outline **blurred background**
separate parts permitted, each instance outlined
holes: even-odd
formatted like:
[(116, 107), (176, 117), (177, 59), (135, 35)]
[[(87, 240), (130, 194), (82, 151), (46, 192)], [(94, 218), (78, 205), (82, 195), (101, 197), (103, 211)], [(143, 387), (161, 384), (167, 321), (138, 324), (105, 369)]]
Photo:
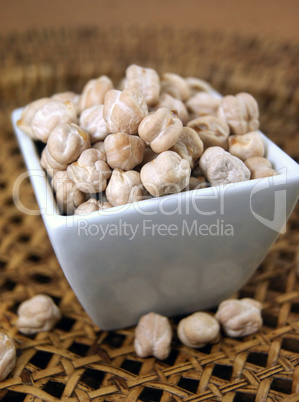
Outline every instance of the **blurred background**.
[(77, 27), (81, 25), (103, 27), (120, 24), (144, 26), (162, 25), (171, 26), (182, 26), (190, 28), (198, 28), (210, 31), (231, 32), (237, 34), (256, 34), (262, 36), (270, 36), (291, 41), (297, 41), (299, 37), (298, 21), (299, 13), (299, 2), (295, 0), (265, 0), (261, 1), (257, 0), (246, 1), (230, 0), (124, 0), (55, 0), (48, 1), (33, 0), (1, 0), (0, 25), (0, 32), (5, 33), (13, 31), (24, 31), (32, 28), (45, 29), (43, 28)]

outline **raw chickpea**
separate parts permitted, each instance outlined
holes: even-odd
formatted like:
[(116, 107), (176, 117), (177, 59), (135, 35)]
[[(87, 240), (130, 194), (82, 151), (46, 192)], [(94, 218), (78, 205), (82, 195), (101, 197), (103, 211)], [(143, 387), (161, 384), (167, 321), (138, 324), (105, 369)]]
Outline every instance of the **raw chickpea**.
[(53, 189), (56, 194), (56, 198), (57, 204), (60, 210), (67, 215), (71, 215), (78, 206), (85, 202), (87, 198), (87, 194), (84, 193), (79, 190), (73, 181), (70, 180), (68, 176), (66, 169), (65, 171), (59, 171), (55, 173), (52, 179), (51, 184)]
[(92, 79), (87, 82), (83, 89), (79, 102), (79, 109), (81, 113), (86, 109), (95, 105), (99, 105), (104, 103), (104, 99), (106, 94), (109, 90), (113, 89), (113, 84), (109, 77), (103, 75), (96, 79)]
[(197, 312), (181, 320), (179, 323), (177, 331), (179, 338), (183, 344), (190, 347), (197, 348), (202, 347), (209, 343), (214, 343), (218, 341), (220, 337), (220, 326), (217, 320), (212, 316), (204, 312)]
[(43, 105), (34, 115), (31, 121), (31, 129), (34, 137), (41, 141), (46, 143), (51, 132), (57, 125), (67, 123), (77, 123), (77, 113), (75, 108), (73, 104), (69, 101), (63, 102), (52, 100)]
[(202, 141), (205, 149), (213, 146), (217, 146), (221, 147), (226, 150), (228, 149), (228, 145), (229, 127), (225, 121), (215, 116), (210, 116), (206, 115), (208, 116), (203, 116), (190, 121), (187, 125), (195, 130)]
[(262, 321), (261, 312), (262, 307), (260, 303), (253, 299), (246, 298), (239, 300), (226, 300), (220, 303), (216, 315), (217, 320), (219, 321), (224, 331), (227, 335), (231, 337), (235, 337), (244, 336), (252, 334), (256, 332), (260, 329), (262, 325)]
[(18, 309), (18, 319), (16, 324), (19, 331), (25, 334), (35, 334), (42, 331), (50, 331), (61, 318), (61, 314), (58, 308), (50, 297), (46, 295), (42, 295), (37, 295), (26, 301), (21, 304)]
[[(71, 163), (77, 160), (81, 153), (86, 149), (90, 148), (90, 142), (89, 135), (85, 132), (78, 126), (74, 124), (60, 124), (53, 129), (49, 136), (47, 147), (47, 151), (50, 157), (57, 163), (62, 165), (66, 165)], [(56, 169), (55, 164), (48, 157), (48, 155), (46, 155), (49, 165)]]
[(122, 91), (114, 90), (108, 91), (105, 97), (103, 115), (107, 125), (107, 132), (112, 133), (123, 132), (129, 134), (137, 134), (139, 125), (142, 120), (148, 113), (147, 105), (141, 92), (136, 90), (129, 90), (127, 89)]
[(151, 195), (156, 196), (173, 193), (177, 193), (183, 190), (189, 184), (191, 170), (189, 162), (186, 160), (181, 158), (176, 152), (170, 151), (165, 151), (160, 154), (153, 160), (142, 167), (140, 174), (142, 183), (146, 189)]
[(145, 144), (143, 140), (138, 136), (124, 133), (114, 133), (116, 134), (111, 134), (105, 139), (104, 144), (107, 160), (108, 165), (113, 169), (118, 168), (125, 170), (132, 170), (136, 166), (142, 162), (145, 148)]
[(166, 359), (170, 353), (170, 349), (172, 337), (172, 331), (168, 318), (161, 315), (151, 312), (141, 317), (135, 330), (135, 335), (134, 346), (136, 354), (140, 357), (147, 357), (152, 355), (159, 359)]
[(109, 203), (113, 206), (118, 206), (142, 200), (145, 194), (145, 191), (140, 178), (140, 174), (136, 171), (132, 170), (126, 172), (120, 169), (114, 169), (106, 189), (106, 196)]
[(248, 180), (250, 179), (250, 171), (242, 161), (238, 158), (225, 151), (221, 148), (217, 147), (210, 147), (205, 151), (200, 159), (199, 163), (200, 167), (204, 174), (206, 178), (213, 186), (219, 185), (223, 185)]
[(80, 205), (76, 209), (74, 212), (74, 215), (87, 215), (93, 212), (101, 211), (112, 207), (112, 205), (108, 202), (103, 202), (99, 201), (94, 198), (90, 198), (90, 199)]
[(83, 130), (89, 134), (90, 140), (92, 144), (97, 142), (102, 141), (106, 138), (108, 134), (105, 119), (104, 121), (103, 113), (104, 105), (95, 105), (86, 109), (81, 113), (80, 118), (80, 126)]
[(17, 122), (18, 127), (25, 133), (30, 137), (35, 140), (37, 140), (37, 138), (33, 133), (31, 126), (31, 123), (35, 113), (47, 103), (52, 100), (49, 98), (41, 98), (30, 103), (23, 109), (21, 117)]
[(67, 168), (67, 173), (70, 180), (76, 185), (77, 189), (85, 193), (91, 194), (101, 192), (105, 190), (107, 183), (107, 181), (111, 175), (111, 171), (107, 163), (101, 160), (101, 154), (98, 150), (94, 149), (88, 149), (83, 151), (77, 161), (71, 164)]
[(167, 108), (160, 108), (155, 112), (151, 113), (143, 119), (139, 126), (138, 131), (139, 136), (147, 143), (149, 144), (152, 150), (156, 153), (160, 153), (167, 150), (173, 146), (177, 141), (183, 129), (182, 121), (178, 117), (176, 111), (171, 111)]
[(162, 75), (161, 86), (161, 94), (165, 93), (171, 95), (171, 96), (184, 102), (188, 99), (190, 95), (190, 91), (189, 86), (185, 79), (180, 76), (180, 75), (172, 73), (166, 73)]
[(9, 336), (2, 332), (0, 332), (0, 381), (2, 381), (11, 373), (15, 366), (16, 360), (16, 349), (13, 341)]
[(186, 104), (187, 108), (192, 115), (199, 116), (212, 115), (216, 116), (217, 114), (218, 108), (220, 104), (220, 99), (216, 98), (212, 95), (208, 93), (204, 92), (199, 92), (187, 100)]
[(244, 161), (249, 158), (255, 156), (259, 157), (263, 157), (265, 151), (264, 144), (263, 140), (259, 132), (255, 131), (246, 134), (240, 135), (233, 135), (228, 138), (229, 152), (233, 155)]
[(245, 134), (252, 131), (256, 131), (259, 127), (259, 114), (258, 105), (256, 101), (250, 94), (244, 93), (240, 93), (235, 96), (229, 95), (225, 96), (221, 101), (218, 110), (218, 116), (227, 122), (233, 134), (240, 135)]
[(189, 163), (192, 170), (195, 164), (195, 163), (202, 154), (204, 146), (202, 141), (196, 132), (196, 131), (189, 127), (183, 127), (182, 133), (180, 135), (176, 143), (170, 150), (178, 153), (182, 157), (180, 158), (186, 159)]
[(132, 89), (140, 91), (143, 95), (146, 102), (148, 106), (152, 106), (156, 104), (159, 100), (160, 86), (160, 80), (158, 75), (156, 71), (152, 69), (148, 68), (144, 68), (133, 64), (128, 67), (126, 71), (126, 89)]
[(168, 108), (169, 110), (173, 110), (177, 112), (179, 118), (185, 126), (189, 120), (189, 115), (185, 105), (180, 99), (177, 99), (170, 95), (166, 93), (162, 94), (161, 93), (160, 99), (158, 103), (153, 110), (157, 110), (161, 108)]

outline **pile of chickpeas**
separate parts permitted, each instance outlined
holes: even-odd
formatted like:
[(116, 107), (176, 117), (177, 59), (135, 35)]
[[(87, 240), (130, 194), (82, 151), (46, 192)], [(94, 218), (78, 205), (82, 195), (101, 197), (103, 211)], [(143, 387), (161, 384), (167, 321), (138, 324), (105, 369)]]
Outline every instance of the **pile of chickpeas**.
[(41, 165), (51, 179), (51, 183), (60, 211), (65, 214), (85, 214), (150, 198), (183, 191), (265, 177), (277, 174), (265, 156), (264, 142), (259, 132), (259, 113), (257, 101), (248, 93), (218, 97), (207, 82), (193, 77), (184, 78), (178, 74), (166, 73), (160, 76), (154, 69), (130, 65), (116, 90), (109, 77), (101, 76), (86, 83), (81, 94), (70, 92), (57, 93), (50, 98), (43, 98), (26, 105), (17, 126), (33, 139), (45, 143), (41, 158)]

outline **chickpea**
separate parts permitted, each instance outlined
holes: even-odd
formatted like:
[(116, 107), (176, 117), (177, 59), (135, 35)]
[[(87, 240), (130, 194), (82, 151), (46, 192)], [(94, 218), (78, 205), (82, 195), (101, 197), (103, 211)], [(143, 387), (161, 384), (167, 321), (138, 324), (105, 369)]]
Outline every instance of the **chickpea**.
[(159, 359), (166, 359), (170, 353), (170, 349), (172, 337), (172, 331), (171, 326), (168, 319), (162, 315), (151, 312), (141, 317), (135, 330), (135, 335), (134, 346), (136, 354), (140, 357), (146, 357), (152, 355)]
[(37, 295), (28, 300), (27, 300), (20, 305), (17, 312), (18, 314), (18, 319), (16, 324), (19, 331), (25, 334), (35, 334), (42, 331), (48, 331), (52, 329), (61, 318), (61, 314), (58, 308), (50, 297), (46, 295)]
[(186, 160), (181, 158), (176, 152), (170, 151), (165, 151), (160, 154), (153, 160), (142, 167), (140, 172), (141, 180), (144, 186), (149, 193), (154, 196), (159, 196), (171, 193), (177, 193), (184, 189), (189, 184), (191, 170), (189, 162)]
[(124, 133), (114, 133), (116, 134), (111, 134), (105, 139), (104, 144), (107, 160), (108, 165), (113, 169), (118, 168), (125, 170), (132, 170), (136, 166), (142, 162), (145, 148), (145, 144), (143, 140), (138, 136)]
[(177, 141), (183, 129), (182, 121), (178, 117), (176, 111), (171, 111), (166, 108), (160, 108), (155, 112), (151, 113), (143, 119), (139, 126), (138, 131), (139, 136), (146, 142), (147, 142), (155, 153), (160, 153), (167, 150), (173, 146)]
[(128, 67), (126, 71), (126, 89), (131, 89), (140, 91), (143, 95), (146, 102), (148, 106), (152, 106), (156, 104), (159, 100), (160, 86), (160, 81), (159, 77), (157, 73), (154, 69), (146, 68), (141, 67), (134, 64)]
[(136, 90), (129, 90), (127, 89), (122, 91), (114, 90), (108, 91), (105, 97), (103, 115), (107, 125), (107, 129), (109, 133), (123, 132), (129, 134), (137, 134), (139, 125), (142, 120), (148, 113), (147, 105), (141, 92)]

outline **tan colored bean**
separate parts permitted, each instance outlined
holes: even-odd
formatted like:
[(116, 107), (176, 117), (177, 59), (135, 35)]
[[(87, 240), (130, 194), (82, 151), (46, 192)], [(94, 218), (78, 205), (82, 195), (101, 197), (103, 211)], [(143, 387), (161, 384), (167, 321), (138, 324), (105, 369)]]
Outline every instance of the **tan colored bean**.
[(52, 99), (48, 98), (41, 98), (30, 103), (26, 106), (24, 108), (22, 111), (21, 117), (17, 122), (17, 126), (26, 134), (31, 138), (35, 140), (37, 139), (32, 130), (31, 125), (32, 120), (36, 112)]
[(141, 92), (134, 90), (125, 90), (121, 91), (115, 90), (109, 90), (105, 96), (103, 116), (107, 124), (107, 132), (112, 133), (123, 132), (129, 134), (137, 134), (139, 125), (142, 120), (148, 113), (147, 105)]
[(177, 141), (183, 129), (182, 121), (178, 117), (176, 111), (171, 111), (167, 108), (160, 108), (155, 112), (151, 113), (143, 119), (139, 126), (138, 131), (139, 136), (147, 143), (149, 144), (152, 149), (155, 153), (160, 153), (167, 150), (173, 146)]
[(68, 215), (73, 214), (76, 208), (84, 202), (85, 202), (87, 198), (87, 194), (80, 191), (74, 183), (70, 180), (68, 176), (67, 171), (59, 171), (54, 174), (51, 183), (52, 187), (56, 193), (56, 198), (57, 204), (60, 210), (64, 213)]
[(132, 170), (126, 172), (120, 169), (114, 169), (106, 189), (106, 196), (109, 203), (113, 206), (118, 206), (142, 200), (145, 194), (145, 191), (141, 181), (139, 172)]
[(218, 308), (217, 312), (215, 316), (220, 323), (224, 331), (228, 336), (233, 337), (237, 337), (244, 336), (252, 334), (256, 332), (260, 329), (262, 325), (262, 321), (261, 312), (262, 307), (260, 303), (254, 300), (247, 298), (239, 300), (234, 300), (232, 299), (221, 302)]
[(204, 147), (202, 141), (196, 132), (196, 131), (189, 127), (184, 127), (176, 143), (170, 150), (178, 153), (182, 157), (180, 158), (186, 159), (189, 163), (192, 170), (195, 165), (195, 162), (197, 162), (199, 157), (202, 155)]
[(106, 94), (109, 90), (113, 89), (113, 84), (109, 77), (103, 75), (96, 79), (92, 79), (87, 82), (83, 89), (79, 102), (79, 106), (80, 114), (84, 110), (95, 105), (104, 104), (104, 99)]
[(220, 104), (220, 99), (216, 98), (212, 95), (208, 93), (204, 92), (198, 92), (193, 96), (188, 99), (186, 103), (186, 106), (190, 113), (194, 115), (199, 117), (209, 115), (217, 116), (218, 108)]
[(169, 356), (170, 351), (172, 336), (172, 331), (171, 326), (167, 317), (151, 312), (141, 317), (135, 330), (135, 335), (134, 346), (137, 356), (142, 357), (147, 357), (152, 355), (159, 359), (165, 359)]
[(258, 105), (256, 101), (250, 94), (244, 93), (240, 93), (235, 96), (229, 95), (225, 96), (221, 101), (218, 110), (218, 116), (227, 122), (233, 134), (240, 135), (245, 134), (252, 131), (256, 131), (259, 127), (259, 114)]
[(204, 149), (211, 147), (217, 146), (222, 148), (226, 150), (228, 149), (228, 145), (229, 127), (225, 121), (215, 116), (203, 116), (192, 120), (188, 123), (188, 127), (193, 128), (197, 133), (202, 141), (204, 145)]
[(142, 162), (145, 148), (145, 144), (143, 140), (138, 136), (124, 133), (116, 133), (108, 135), (104, 142), (105, 150), (107, 158), (107, 162), (110, 167), (114, 169), (119, 168), (123, 170), (131, 170), (135, 167)]
[(104, 191), (107, 185), (107, 181), (111, 175), (111, 171), (107, 163), (101, 160), (101, 155), (99, 151), (95, 149), (88, 149), (83, 151), (77, 161), (71, 164), (67, 168), (67, 173), (70, 180), (75, 183), (76, 187), (81, 191), (89, 194), (96, 193)]
[(16, 362), (16, 349), (13, 340), (6, 334), (2, 332), (0, 332), (0, 381), (3, 381), (13, 370), (15, 366)]
[(31, 121), (31, 127), (34, 137), (41, 141), (46, 143), (51, 132), (57, 125), (67, 123), (77, 123), (77, 113), (73, 104), (69, 101), (61, 102), (52, 100), (52, 101), (45, 103), (34, 115)]
[(264, 155), (265, 149), (263, 140), (259, 132), (256, 131), (241, 135), (233, 135), (228, 138), (229, 152), (233, 155), (244, 161), (249, 158), (255, 156), (261, 157)]
[(154, 196), (159, 196), (172, 193), (177, 193), (183, 190), (189, 184), (191, 170), (189, 162), (179, 156), (176, 152), (170, 151), (165, 151), (160, 154), (152, 161), (146, 164), (142, 167), (140, 172), (141, 180), (144, 186), (149, 193)]
[(108, 202), (103, 202), (99, 201), (94, 198), (90, 198), (90, 199), (80, 205), (76, 209), (74, 212), (74, 215), (87, 215), (93, 212), (96, 212), (104, 210), (112, 207), (112, 205)]
[(188, 84), (185, 79), (180, 76), (180, 75), (172, 73), (166, 73), (162, 75), (161, 86), (161, 94), (165, 93), (170, 95), (175, 98), (181, 100), (182, 102), (186, 101), (189, 97), (190, 96), (190, 92)]
[(99, 141), (103, 141), (107, 137), (108, 133), (106, 123), (104, 119), (103, 114), (104, 105), (95, 105), (86, 109), (81, 113), (80, 118), (80, 126), (83, 130), (89, 134), (90, 140), (92, 144)]
[(27, 334), (35, 334), (42, 331), (50, 331), (56, 324), (61, 318), (61, 314), (57, 306), (49, 296), (40, 294), (33, 297), (20, 304), (17, 312), (18, 314), (18, 319), (16, 325), (20, 332)]
[(180, 341), (185, 345), (189, 347), (196, 348), (202, 347), (209, 343), (216, 343), (220, 338), (220, 326), (218, 322), (214, 317), (207, 313), (203, 312), (197, 312), (181, 320), (179, 323), (177, 331)]
[(175, 98), (168, 94), (164, 93), (165, 94), (161, 94), (160, 99), (157, 105), (155, 106), (154, 110), (157, 110), (161, 108), (168, 108), (169, 110), (173, 110), (177, 112), (179, 119), (182, 121), (183, 125), (186, 125), (189, 119), (189, 115), (185, 105), (181, 100)]
[[(77, 160), (81, 153), (86, 149), (90, 148), (90, 142), (89, 135), (85, 132), (78, 126), (75, 124), (60, 124), (53, 129), (49, 136), (47, 146), (47, 151), (51, 158), (57, 163), (62, 165), (69, 164)], [(55, 169), (56, 168), (49, 159), (46, 154), (47, 159), (49, 164)]]
[(157, 73), (154, 69), (148, 68), (144, 68), (134, 64), (129, 66), (126, 70), (126, 89), (131, 89), (140, 91), (143, 95), (146, 102), (148, 106), (152, 106), (156, 104), (159, 100), (160, 86), (160, 81), (159, 77)]

